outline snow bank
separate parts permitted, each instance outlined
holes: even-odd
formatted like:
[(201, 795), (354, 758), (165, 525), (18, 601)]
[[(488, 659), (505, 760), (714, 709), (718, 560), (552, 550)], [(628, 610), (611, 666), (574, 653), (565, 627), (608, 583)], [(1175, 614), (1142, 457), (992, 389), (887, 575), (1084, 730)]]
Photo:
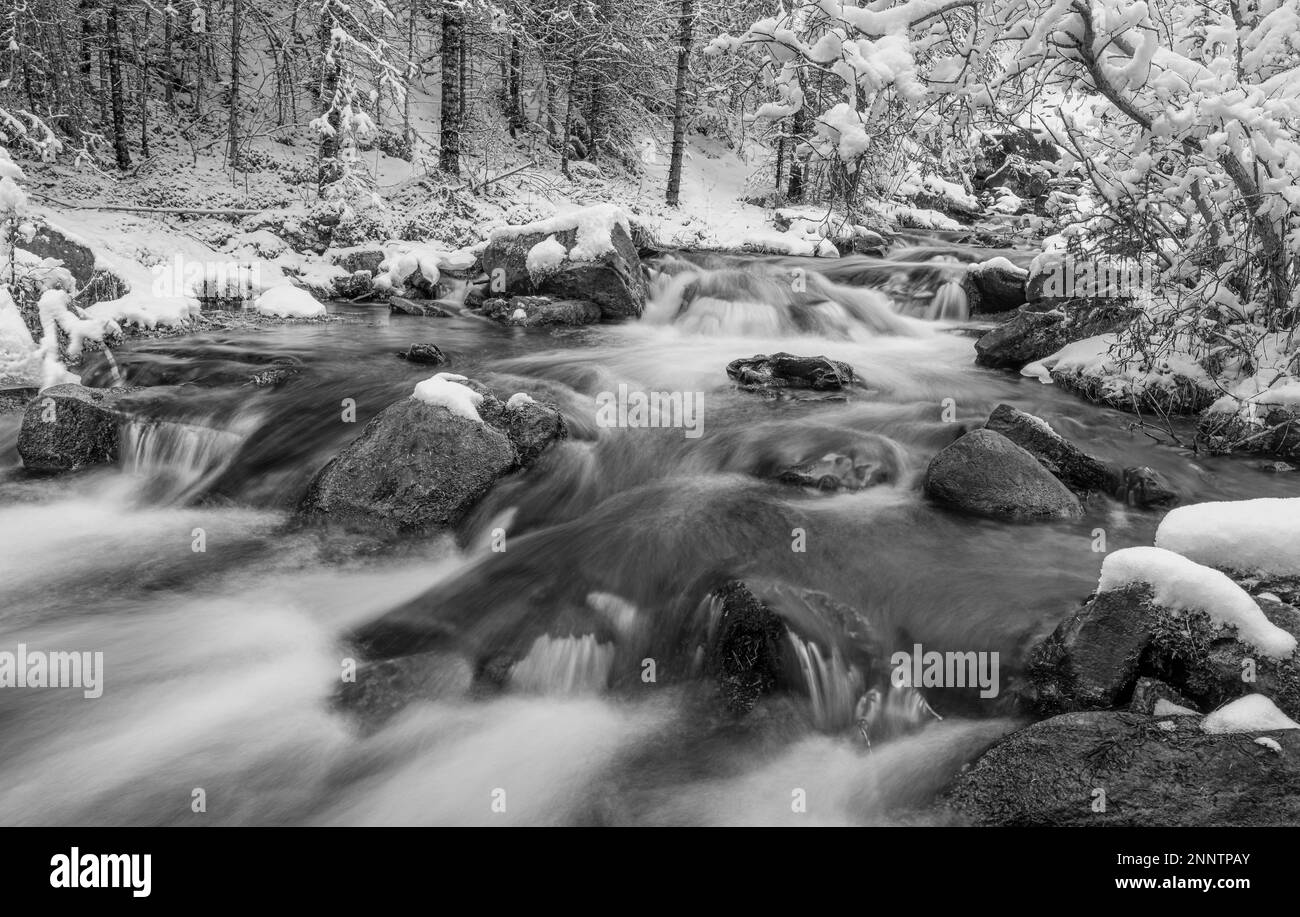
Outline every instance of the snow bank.
[(326, 314), (326, 307), (306, 291), (289, 284), (273, 287), (260, 294), (254, 302), (254, 309), (261, 314), (283, 318), (312, 318), (321, 317)]
[(576, 262), (593, 261), (614, 250), (612, 235), (617, 226), (630, 236), (631, 228), (627, 215), (618, 207), (607, 203), (559, 214), (553, 217), (525, 224), (500, 227), (491, 232), (490, 241), (497, 241), (511, 239), (533, 234), (550, 235), (576, 230), (576, 239), (573, 246), (567, 253), (569, 260)]
[(7, 288), (0, 285), (0, 382), (35, 383), (40, 377), (42, 359), (40, 351)]
[(1125, 354), (1118, 349), (1119, 337), (1113, 333), (1087, 338), (1070, 344), (1042, 360), (1028, 364), (1020, 370), (1022, 376), (1036, 378), (1045, 383), (1051, 383), (1054, 375), (1063, 375), (1094, 386), (1098, 399), (1112, 403), (1127, 403), (1137, 398), (1164, 394), (1173, 402), (1180, 403), (1192, 393), (1208, 393), (1214, 390), (1214, 383), (1192, 355), (1184, 352), (1167, 352), (1154, 366), (1144, 366), (1141, 354)]
[(477, 422), (483, 422), (477, 409), (483, 400), (483, 395), (460, 383), (467, 381), (466, 376), (450, 373), (439, 373), (417, 384), (411, 397), (428, 404), (443, 407), (453, 414)]
[(1289, 657), (1297, 647), (1295, 637), (1268, 621), (1254, 599), (1224, 574), (1161, 547), (1134, 547), (1112, 552), (1103, 562), (1098, 588), (1101, 594), (1137, 584), (1147, 584), (1152, 588), (1154, 604), (1175, 612), (1203, 612), (1216, 624), (1235, 628), (1238, 640), (1275, 659)]
[(950, 206), (970, 212), (976, 212), (980, 209), (978, 200), (967, 192), (962, 186), (933, 175), (929, 175), (923, 180), (922, 187), (926, 190), (945, 199)]
[(1262, 498), (1240, 501), (1204, 503), (1175, 508), (1162, 520), (1155, 537), (1156, 545), (1211, 567), (1261, 575), (1300, 575), (1300, 498)]
[(1300, 725), (1288, 717), (1266, 696), (1258, 694), (1248, 694), (1229, 703), (1207, 715), (1202, 723), (1203, 732), (1214, 734), (1228, 734), (1287, 729), (1300, 729)]

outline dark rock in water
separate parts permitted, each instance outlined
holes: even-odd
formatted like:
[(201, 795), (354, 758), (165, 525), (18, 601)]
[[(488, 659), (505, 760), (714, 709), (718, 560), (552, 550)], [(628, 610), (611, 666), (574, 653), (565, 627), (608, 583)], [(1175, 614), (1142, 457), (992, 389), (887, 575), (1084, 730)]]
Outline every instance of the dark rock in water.
[(570, 230), (553, 233), (527, 233), (492, 239), (482, 253), (483, 270), (492, 278), (494, 291), (515, 294), (549, 294), (562, 299), (582, 300), (596, 303), (605, 318), (640, 317), (644, 308), (646, 291), (639, 254), (629, 235), (621, 225), (614, 225), (610, 237), (613, 249), (590, 261), (574, 261), (566, 257), (556, 269), (534, 276), (528, 271), (527, 260), (531, 249), (552, 235), (567, 250), (572, 250), (577, 240), (577, 230)]
[(1105, 463), (1087, 454), (1058, 434), (1042, 419), (1006, 404), (999, 404), (989, 417), (985, 428), (999, 433), (1030, 453), (1049, 471), (1076, 493), (1084, 494), (1106, 489), (1110, 473)]
[(431, 344), (421, 344), (417, 343), (409, 346), (407, 350), (395, 354), (400, 358), (409, 362), (424, 365), (440, 365), (445, 363), (449, 360), (444, 353), (436, 346)]
[(1127, 303), (1103, 301), (1098, 303), (1072, 302), (1060, 308), (1044, 311), (1031, 304), (1017, 311), (1011, 320), (984, 335), (975, 344), (977, 365), (1018, 370), (1029, 363), (1044, 359), (1071, 343), (1095, 336), (1113, 332), (1127, 325), (1136, 312)]
[(463, 697), (468, 694), (474, 679), (473, 665), (463, 657), (448, 652), (433, 651), (362, 663), (357, 668), (355, 682), (343, 682), (336, 695), (336, 701), (341, 708), (357, 714), (371, 728), (378, 727), (413, 701)]
[(480, 422), (453, 413), (446, 407), (410, 397), (392, 404), (370, 421), (360, 435), (316, 475), (299, 507), (300, 516), (334, 522), (349, 529), (388, 535), (431, 532), (455, 524), (505, 474), (531, 463), (552, 442), (567, 435), (567, 428), (554, 405), (519, 401), (503, 404), (485, 387), (467, 380), (463, 384), (481, 394)]
[[(1179, 716), (1156, 718), (1125, 712), (1084, 712), (1061, 715), (1035, 724), (998, 743), (957, 779), (946, 795), (949, 805), (964, 818), (978, 825), (1035, 826), (1139, 825), (1144, 826), (1292, 826), (1300, 821), (1300, 730), (1279, 730), (1267, 734), (1283, 748), (1281, 754), (1255, 742), (1258, 733), (1208, 735), (1200, 729), (1201, 717)], [(1097, 789), (1105, 791), (1105, 810), (1099, 811)]]
[(936, 455), (927, 469), (924, 485), (925, 493), (936, 502), (974, 514), (996, 518), (1019, 519), (1067, 518), (1082, 515), (1080, 500), (1028, 452), (999, 433), (985, 428), (968, 433)]
[(135, 388), (92, 389), (76, 384), (63, 384), (46, 389), (26, 406), (17, 446), (26, 469), (31, 473), (52, 474), (100, 464), (110, 464), (117, 461), (120, 443), (120, 425), (123, 417), (115, 404)]
[(1034, 688), (1033, 705), (1037, 712), (1047, 714), (1080, 710), (1109, 709), (1118, 706), (1127, 699), (1137, 678), (1141, 661), (1150, 644), (1159, 613), (1151, 603), (1151, 590), (1145, 586), (1131, 586), (1124, 589), (1099, 594), (1065, 619), (1047, 639), (1033, 650), (1026, 667), (1026, 674)]
[(300, 367), (293, 365), (281, 365), (252, 373), (249, 377), (246, 384), (258, 387), (275, 386), (283, 383), (297, 375), (300, 371)]
[(527, 326), (548, 325), (584, 325), (599, 322), (602, 316), (600, 307), (589, 301), (569, 299), (559, 300), (543, 296), (516, 296), (508, 299), (502, 298), (487, 299), (482, 306), (482, 311), (485, 316), (503, 323)]
[(1141, 508), (1170, 506), (1179, 501), (1179, 495), (1160, 473), (1146, 466), (1124, 468), (1116, 475), (1112, 475), (1112, 491), (1117, 498), (1123, 500), (1126, 504)]
[(815, 461), (801, 463), (779, 472), (778, 479), (785, 483), (816, 488), (825, 491), (835, 491), (842, 490), (855, 491), (888, 482), (891, 477), (889, 469), (878, 463), (857, 455), (840, 453), (830, 453)]
[(731, 581), (713, 593), (712, 599), (721, 604), (713, 641), (707, 651), (706, 666), (708, 673), (716, 679), (729, 710), (737, 714), (747, 713), (762, 696), (768, 694), (777, 686), (781, 670), (781, 644), (786, 632), (785, 624), (740, 581)]
[(855, 372), (849, 364), (822, 356), (808, 357), (782, 353), (733, 360), (726, 368), (727, 375), (744, 388), (762, 389), (800, 388), (818, 391), (841, 390), (855, 381)]
[(359, 270), (346, 277), (334, 278), (332, 285), (336, 298), (344, 300), (357, 300), (372, 295), (374, 291), (373, 275), (369, 271)]
[(1196, 712), (1196, 705), (1171, 686), (1157, 679), (1146, 677), (1140, 677), (1135, 684), (1129, 706), (1130, 712), (1148, 715), (1155, 715), (1158, 702), (1164, 701), (1192, 711)]
[(984, 334), (975, 343), (977, 365), (1017, 370), (1030, 363), (1046, 358), (1061, 349), (1065, 342), (1063, 314), (1020, 311), (1009, 321)]
[(965, 293), (970, 314), (988, 314), (1006, 312), (1017, 308), (1027, 302), (1025, 288), (1028, 272), (1011, 264), (995, 264), (973, 265), (966, 273), (962, 282), (962, 288)]
[[(1300, 667), (1293, 658), (1273, 659), (1236, 640), (1235, 631), (1214, 624), (1204, 613), (1175, 612), (1155, 604), (1150, 585), (1138, 584), (1098, 594), (1060, 623), (1053, 633), (1031, 651), (1026, 667), (1031, 708), (1041, 714), (1116, 708), (1128, 703), (1139, 677), (1159, 679), (1188, 699), (1192, 707), (1209, 710), (1250, 692), (1265, 694), (1289, 717), (1300, 717)], [(1256, 596), (1262, 612), (1273, 624), (1300, 637), (1300, 611), (1288, 604)], [(1255, 681), (1244, 681), (1242, 675), (1249, 669)]]
[(389, 303), (390, 313), (442, 318), (451, 317), (451, 312), (431, 302), (424, 302), (398, 296), (391, 296)]

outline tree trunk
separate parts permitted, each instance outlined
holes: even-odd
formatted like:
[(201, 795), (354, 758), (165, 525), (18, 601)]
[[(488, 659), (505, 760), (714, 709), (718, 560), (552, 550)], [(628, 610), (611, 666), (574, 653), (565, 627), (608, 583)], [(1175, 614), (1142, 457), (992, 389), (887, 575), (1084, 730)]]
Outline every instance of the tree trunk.
[(444, 0), (441, 25), (441, 76), (439, 169), (453, 175), (460, 175), (460, 75), (462, 36), (461, 12), (449, 2)]
[(804, 165), (799, 158), (799, 148), (807, 132), (807, 116), (802, 106), (793, 113), (792, 124), (791, 155), (789, 173), (788, 197), (791, 202), (799, 202), (803, 199), (805, 187)]
[(116, 2), (111, 2), (108, 7), (107, 16), (107, 41), (114, 148), (116, 164), (121, 171), (130, 168), (131, 162), (126, 133), (126, 106), (124, 94), (120, 39), (118, 20), (118, 7)]
[(231, 0), (231, 30), (230, 34), (231, 50), (231, 83), (228, 132), (228, 161), (232, 167), (237, 166), (238, 155), (239, 105), (240, 79), (240, 54), (241, 0)]
[(508, 90), (509, 98), (508, 108), (509, 114), (509, 128), (512, 137), (516, 137), (518, 132), (524, 128), (525, 124), (521, 87), (523, 66), (521, 45), (518, 36), (512, 36), (510, 41), (509, 64), (509, 86)]
[(329, 187), (343, 175), (339, 160), (339, 132), (341, 128), (341, 115), (336, 98), (342, 70), (342, 61), (337, 48), (333, 48), (332, 30), (336, 20), (335, 14), (339, 6), (339, 0), (329, 0), (322, 11), (318, 34), (322, 47), (321, 79), (319, 89), (322, 100), (327, 106), (327, 120), (330, 130), (322, 134), (318, 157), (318, 194), (324, 195)]
[(678, 48), (676, 83), (674, 99), (672, 142), (666, 201), (671, 206), (679, 206), (681, 169), (684, 150), (688, 103), (689, 60), (693, 35), (693, 22), (695, 14), (694, 0), (681, 0), (680, 28)]

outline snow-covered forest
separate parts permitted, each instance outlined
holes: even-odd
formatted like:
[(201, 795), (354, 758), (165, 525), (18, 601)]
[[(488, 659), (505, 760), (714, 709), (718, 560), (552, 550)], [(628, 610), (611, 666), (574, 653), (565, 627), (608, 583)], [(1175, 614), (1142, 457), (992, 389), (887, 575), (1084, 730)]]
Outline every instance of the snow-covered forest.
[[(12, 0), (0, 17), (0, 553), (20, 562), (0, 595), (25, 613), (0, 626), (5, 644), (116, 648), (122, 693), (53, 709), (69, 745), (99, 728), (96, 780), (17, 755), (0, 807), (16, 823), (177, 823), (115, 788), (147, 777), (164, 796), (212, 782), (250, 794), (214, 823), (509, 823), (1132, 824), (1295, 824), (1300, 683), (1300, 0), (309, 0)], [(1147, 749), (1083, 776), (1071, 764), (1111, 745)], [(207, 675), (231, 655), (247, 686), (217, 697)], [(165, 652), (187, 661), (173, 692), (150, 684)], [(350, 761), (384, 746), (380, 776), (354, 779)], [(0, 715), (31, 723), (22, 695), (0, 691)], [(59, 609), (104, 604), (118, 630)], [(117, 544), (137, 580), (87, 546)], [(246, 752), (210, 752), (245, 728), (254, 732)], [(315, 762), (306, 786), (287, 792), (299, 760)], [(220, 714), (191, 730), (186, 711), (208, 704)], [(1245, 778), (1229, 762), (1245, 753), (1266, 776)], [(790, 787), (824, 790), (799, 810)], [(575, 742), (593, 749), (579, 768), (565, 751)], [(0, 685), (23, 666), (0, 655)]]

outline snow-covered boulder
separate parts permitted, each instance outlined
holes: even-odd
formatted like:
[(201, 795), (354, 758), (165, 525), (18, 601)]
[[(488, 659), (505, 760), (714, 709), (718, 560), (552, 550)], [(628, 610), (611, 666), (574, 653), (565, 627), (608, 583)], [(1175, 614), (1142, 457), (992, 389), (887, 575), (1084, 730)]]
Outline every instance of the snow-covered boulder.
[(639, 317), (644, 309), (646, 292), (639, 255), (631, 237), (630, 223), (620, 209), (603, 204), (528, 224), (504, 227), (494, 230), (482, 255), (483, 270), (489, 275), (490, 291), (496, 295), (546, 293), (562, 299), (586, 300), (597, 304), (606, 318)]
[(1096, 596), (1064, 620), (1049, 637), (1032, 652), (1027, 670), (1033, 689), (1030, 702), (1039, 713), (1112, 708), (1124, 702), (1141, 676), (1165, 681), (1204, 710), (1253, 691), (1271, 696), (1288, 715), (1300, 715), (1300, 671), (1293, 656), (1300, 627), (1300, 611), (1277, 600), (1250, 594), (1224, 574), (1160, 547), (1134, 547), (1110, 553), (1104, 562)]
[(15, 246), (41, 259), (57, 259), (75, 280), (80, 301), (83, 306), (102, 301), (119, 299), (127, 293), (127, 284), (98, 259), (94, 251), (86, 244), (71, 235), (43, 223), (30, 238), (20, 235), (15, 239)]
[(1079, 499), (1031, 454), (1001, 434), (990, 429), (979, 429), (966, 434), (936, 455), (928, 466), (924, 481), (925, 494), (936, 502), (969, 513), (996, 518), (1025, 519), (1070, 518), (1082, 515), (1083, 510)]
[(134, 390), (130, 388), (94, 389), (71, 383), (48, 387), (29, 403), (24, 414), (17, 447), (27, 472), (41, 474), (53, 474), (96, 465), (116, 463), (119, 454), (122, 414), (117, 405), (122, 397)]
[(306, 319), (324, 317), (327, 311), (325, 305), (316, 300), (308, 291), (286, 283), (266, 289), (254, 301), (254, 309), (261, 314), (273, 317)]
[(418, 384), (411, 396), (388, 406), (367, 424), (362, 433), (314, 477), (298, 510), (303, 517), (385, 535), (431, 532), (454, 524), (506, 474), (532, 463), (553, 442), (568, 434), (563, 419), (554, 406), (530, 400), (501, 401), (483, 386), (456, 374), (440, 373)]

